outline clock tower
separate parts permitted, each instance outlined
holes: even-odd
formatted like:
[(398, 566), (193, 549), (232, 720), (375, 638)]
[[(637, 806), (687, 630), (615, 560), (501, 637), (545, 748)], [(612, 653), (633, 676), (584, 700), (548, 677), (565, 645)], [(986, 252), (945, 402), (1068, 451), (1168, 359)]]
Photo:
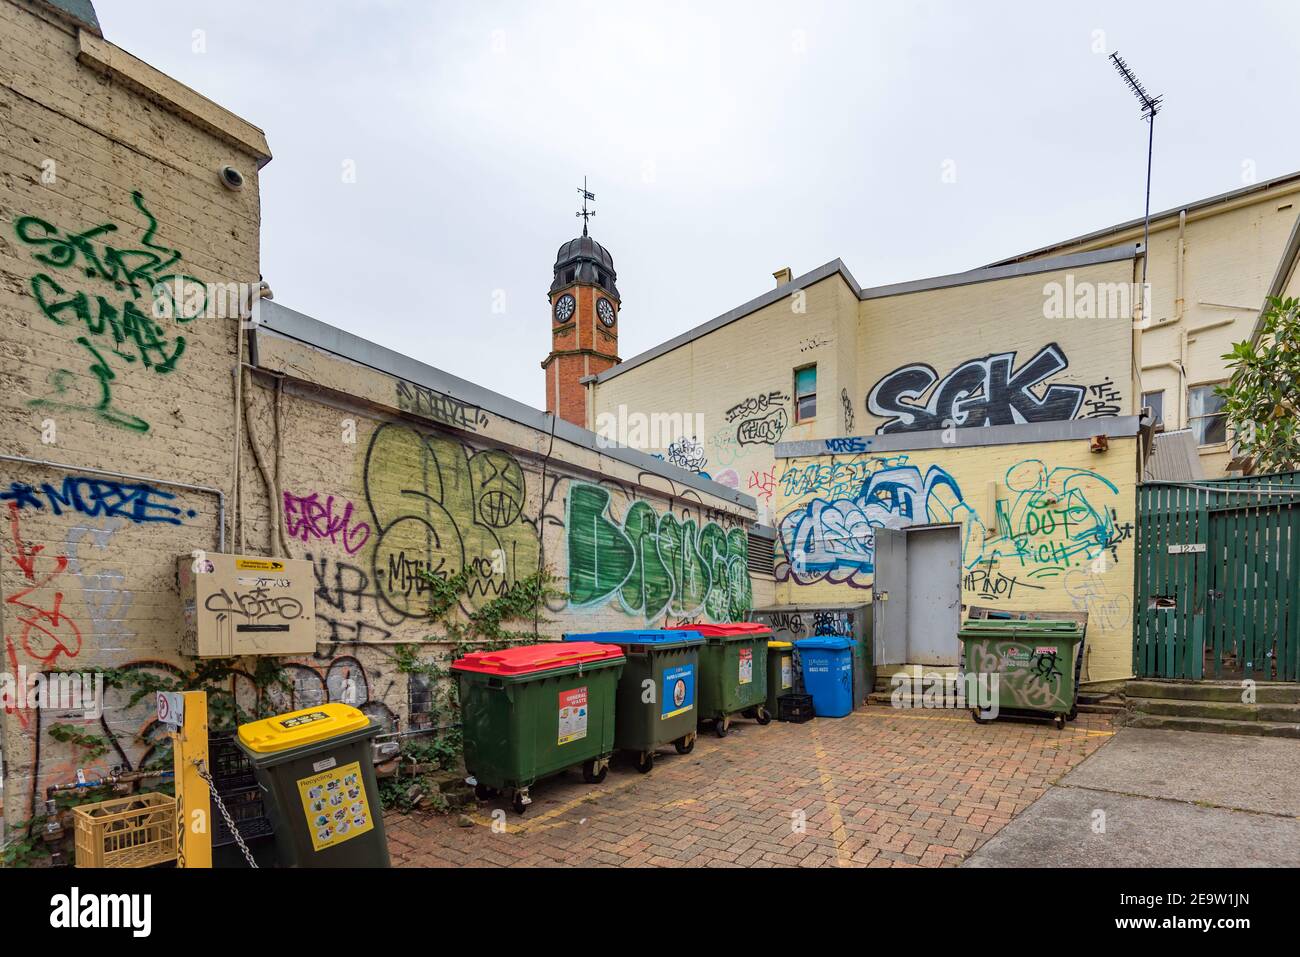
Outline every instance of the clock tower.
[(551, 352), (541, 364), (546, 376), (546, 410), (578, 426), (587, 427), (587, 390), (580, 380), (604, 371), (620, 362), (617, 352), (618, 318), (621, 305), (612, 255), (588, 235), (587, 219), (596, 214), (585, 205), (595, 197), (583, 185), (580, 191), (583, 195), (583, 209), (577, 215), (584, 219), (582, 235), (561, 245), (553, 269), (553, 280), (548, 293), (552, 346)]

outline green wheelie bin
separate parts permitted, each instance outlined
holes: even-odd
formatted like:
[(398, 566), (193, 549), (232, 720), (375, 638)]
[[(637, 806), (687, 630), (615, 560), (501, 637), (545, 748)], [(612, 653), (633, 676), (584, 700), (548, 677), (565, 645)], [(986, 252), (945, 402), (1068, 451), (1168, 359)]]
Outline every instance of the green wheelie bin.
[(696, 632), (688, 630), (630, 630), (626, 631), (565, 635), (565, 641), (586, 641), (617, 645), (626, 658), (616, 693), (615, 748), (636, 754), (638, 772), (647, 773), (653, 768), (656, 750), (671, 743), (681, 755), (693, 751), (697, 734), (696, 705), (700, 649), (705, 640)]
[(767, 710), (767, 642), (775, 638), (770, 626), (745, 622), (725, 624), (700, 624), (676, 626), (675, 630), (692, 630), (707, 639), (700, 652), (700, 668), (699, 721), (711, 721), (718, 737), (725, 736), (735, 715), (740, 714), (753, 719), (764, 725), (772, 721), (772, 713)]
[(781, 696), (795, 692), (794, 646), (792, 642), (779, 640), (768, 640), (767, 645), (768, 650), (767, 701), (766, 708), (771, 715), (779, 714), (778, 700)]
[(352, 706), (340, 703), (327, 703), (241, 725), (237, 730), (237, 745), (247, 756), (264, 796), (264, 804), (273, 829), (277, 862), (284, 867), (388, 867), (390, 862), (376, 777), (371, 757), (370, 740), (382, 729), (379, 723)]
[(550, 642), (465, 655), (450, 666), (459, 679), (465, 764), (480, 800), (507, 788), (512, 790), (512, 808), (521, 815), (531, 801), (530, 788), (537, 780), (581, 764), (584, 780), (594, 784), (604, 780), (614, 748), (616, 687), (626, 659), (618, 646), (592, 642)]
[[(1078, 681), (1084, 635), (1078, 622), (1069, 620), (1040, 619), (1034, 620), (984, 619), (966, 621), (959, 631), (964, 674), (975, 675), (982, 687), (985, 675), (992, 698), (987, 704), (996, 706), (998, 714), (1050, 717), (1058, 729), (1077, 716)], [(992, 717), (979, 701), (970, 702), (968, 689), (968, 704), (975, 722), (984, 723)]]

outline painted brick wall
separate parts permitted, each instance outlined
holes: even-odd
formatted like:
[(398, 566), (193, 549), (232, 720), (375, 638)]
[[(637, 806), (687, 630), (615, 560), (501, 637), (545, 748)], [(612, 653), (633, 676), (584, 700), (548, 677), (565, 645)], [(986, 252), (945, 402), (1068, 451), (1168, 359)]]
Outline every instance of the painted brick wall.
[[(174, 556), (215, 547), (218, 531), (216, 495), (176, 490), (165, 480), (230, 490), (233, 447), (232, 371), (237, 320), (197, 318), (185, 323), (151, 317), (153, 281), (177, 273), (216, 283), (257, 280), (259, 207), (255, 158), (92, 66), (96, 56), (121, 54), (97, 39), (91, 51), (71, 29), (42, 17), (34, 5), (0, 1), (0, 175), (0, 416), (0, 453), (71, 464), (72, 471), (0, 461), (0, 591), (3, 595), (3, 670), (100, 670), (136, 663), (141, 667), (175, 668), (178, 625), (172, 581)], [(57, 716), (10, 709), (0, 716), (4, 746), (6, 822), (18, 824), (32, 816), (34, 781), (68, 780), (85, 759), (47, 734)], [(148, 724), (132, 713), (118, 728), (125, 753), (109, 752), (98, 766), (145, 760), (151, 748)], [(236, 193), (221, 187), (216, 171), (228, 162), (243, 171), (247, 185)], [(106, 479), (79, 471), (88, 466), (150, 477), (140, 482)], [(147, 78), (149, 69), (126, 57), (121, 68)], [(220, 111), (190, 93), (189, 108)]]
[(1131, 676), (1133, 548), (1135, 509), (1136, 439), (1113, 439), (1106, 453), (1091, 453), (1087, 439), (1020, 445), (929, 449), (896, 454), (810, 457), (784, 460), (779, 490), (780, 537), (777, 562), (777, 599), (781, 604), (868, 601), (875, 572), (874, 528), (953, 522), (961, 524), (963, 617), (971, 603), (1020, 610), (1085, 611), (1089, 614), (1085, 680), (1110, 680)]

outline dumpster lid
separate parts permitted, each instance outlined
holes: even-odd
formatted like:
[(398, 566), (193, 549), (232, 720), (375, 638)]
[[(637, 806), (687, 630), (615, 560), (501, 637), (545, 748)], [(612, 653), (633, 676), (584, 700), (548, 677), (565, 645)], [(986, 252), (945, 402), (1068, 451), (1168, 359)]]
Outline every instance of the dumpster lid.
[(716, 638), (724, 640), (739, 640), (766, 636), (773, 637), (772, 628), (768, 625), (749, 622), (734, 622), (736, 623), (712, 624), (699, 623), (691, 625), (672, 626), (669, 630), (686, 630), (693, 631), (706, 638)]
[(767, 642), (768, 649), (778, 649), (783, 650), (793, 647), (791, 642), (787, 641), (773, 639)]
[(702, 644), (705, 640), (698, 631), (693, 629), (634, 629), (618, 631), (564, 634), (565, 642), (575, 642), (584, 641), (615, 644), (660, 645), (685, 645)]
[(616, 645), (588, 641), (575, 641), (566, 643), (550, 642), (509, 648), (501, 650), (469, 653), (451, 664), (453, 670), (513, 676), (588, 664), (625, 657)]
[(255, 753), (273, 753), (311, 744), (365, 727), (371, 719), (357, 708), (339, 702), (330, 702), (241, 725), (238, 729), (238, 738), (242, 744)]
[(857, 640), (836, 636), (815, 636), (794, 642), (795, 647), (801, 650), (842, 650), (851, 648), (857, 644)]

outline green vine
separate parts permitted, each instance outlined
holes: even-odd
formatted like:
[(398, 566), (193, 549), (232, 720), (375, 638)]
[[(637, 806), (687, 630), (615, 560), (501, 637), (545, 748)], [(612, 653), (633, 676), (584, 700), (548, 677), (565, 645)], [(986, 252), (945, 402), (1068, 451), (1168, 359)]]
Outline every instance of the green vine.
[(104, 735), (87, 733), (77, 726), (66, 723), (56, 723), (50, 725), (47, 730), (50, 737), (57, 741), (85, 750), (83, 760), (92, 761), (108, 753), (111, 747), (111, 743)]
[[(548, 601), (568, 599), (548, 567), (511, 584), (502, 593), (466, 614), (462, 609), (470, 605), (471, 586), (480, 579), (478, 571), (469, 567), (452, 576), (423, 572), (429, 595), (428, 617), (442, 632), (421, 643), (394, 646), (391, 659), (398, 672), (426, 679), (429, 685), (428, 734), (403, 742), (401, 761), (446, 771), (458, 767), (462, 753), (459, 688), (448, 666), (469, 651), (493, 650), (538, 640), (534, 630), (513, 630), (505, 626), (518, 621), (550, 623), (539, 614)], [(381, 794), (385, 807), (406, 811), (411, 809), (410, 793), (415, 785), (434, 809), (444, 809), (445, 800), (426, 776), (389, 778), (381, 783)], [(443, 647), (431, 657), (425, 656), (429, 642)]]

